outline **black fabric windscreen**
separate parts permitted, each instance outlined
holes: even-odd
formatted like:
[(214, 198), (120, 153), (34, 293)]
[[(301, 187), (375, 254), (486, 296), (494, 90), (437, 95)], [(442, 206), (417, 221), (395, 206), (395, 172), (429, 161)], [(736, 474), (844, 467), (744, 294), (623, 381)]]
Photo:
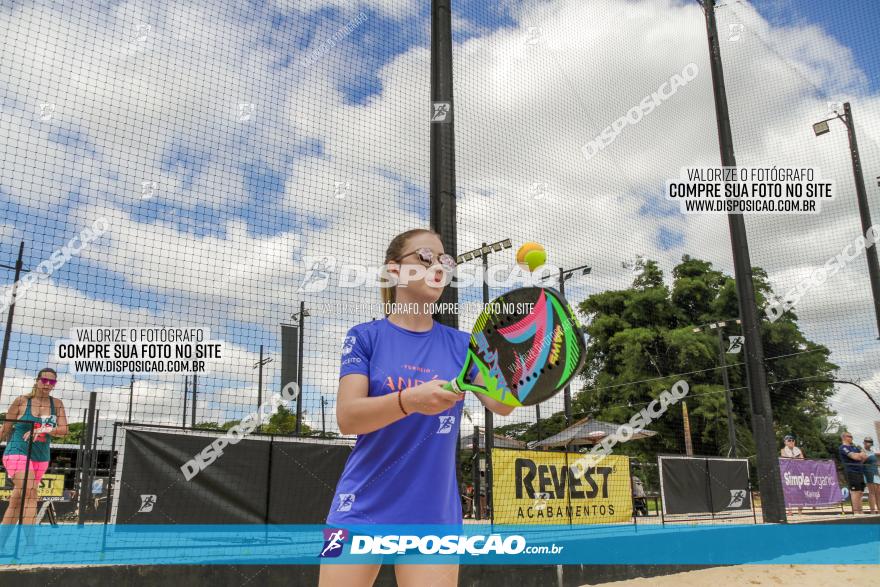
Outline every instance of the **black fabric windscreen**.
[(706, 465), (705, 459), (676, 458), (661, 458), (661, 467), (664, 513), (671, 515), (675, 514), (706, 513), (711, 511), (707, 484)]
[(351, 450), (348, 446), (276, 441), (272, 445), (272, 461), (270, 485), (269, 516), (269, 524), (323, 524), (333, 502), (336, 486)]
[(187, 481), (181, 467), (209, 446), (218, 437), (162, 433), (128, 429), (125, 436), (124, 457), (121, 482), (116, 489), (120, 493), (116, 519), (116, 524), (249, 524), (265, 522), (268, 485), (267, 474), (269, 465), (270, 443), (266, 441), (244, 439), (223, 448), (223, 454)]
[(747, 460), (739, 460), (708, 459), (708, 472), (709, 486), (713, 507), (712, 511), (716, 513), (730, 511), (751, 511)]
[(300, 331), (297, 326), (281, 325), (281, 389), (291, 382), (295, 382), (299, 384), (298, 378), (299, 358), (299, 335)]

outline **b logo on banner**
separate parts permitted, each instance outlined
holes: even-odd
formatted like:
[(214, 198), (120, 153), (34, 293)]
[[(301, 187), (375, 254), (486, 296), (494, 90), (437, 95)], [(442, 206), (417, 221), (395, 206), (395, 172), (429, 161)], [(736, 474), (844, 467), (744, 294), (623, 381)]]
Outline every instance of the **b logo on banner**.
[(743, 503), (744, 503), (746, 494), (745, 490), (739, 489), (730, 489), (731, 500), (726, 509), (733, 508), (737, 508), (742, 507)]
[(730, 336), (729, 339), (729, 347), (726, 353), (733, 354), (739, 354), (742, 349), (744, 342), (744, 336)]

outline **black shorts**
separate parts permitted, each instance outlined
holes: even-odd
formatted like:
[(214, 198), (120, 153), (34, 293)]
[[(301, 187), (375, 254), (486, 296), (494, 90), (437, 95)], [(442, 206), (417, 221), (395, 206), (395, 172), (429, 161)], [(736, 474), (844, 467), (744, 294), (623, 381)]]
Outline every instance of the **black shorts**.
[(865, 490), (865, 484), (864, 477), (861, 472), (857, 473), (848, 472), (846, 476), (848, 486), (850, 491), (854, 491), (861, 492)]

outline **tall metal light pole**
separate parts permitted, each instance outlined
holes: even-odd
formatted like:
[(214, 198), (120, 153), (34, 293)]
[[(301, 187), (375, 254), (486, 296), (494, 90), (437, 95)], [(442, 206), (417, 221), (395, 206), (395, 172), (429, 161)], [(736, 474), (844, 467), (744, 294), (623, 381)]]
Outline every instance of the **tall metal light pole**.
[(2, 354), (0, 354), (0, 394), (2, 394), (2, 390), (6, 367), (14, 314), (18, 286), (20, 275), (23, 270), (23, 259), (24, 241), (21, 241), (17, 259), (14, 266), (0, 265), (0, 267), (15, 270), (15, 276), (12, 288), (12, 293), (7, 314), (7, 319), (2, 349)]
[(296, 402), (296, 414), (295, 435), (301, 436), (302, 406), (302, 400), (304, 391), (303, 376), (303, 367), (304, 359), (303, 355), (305, 327), (305, 317), (311, 316), (305, 306), (305, 301), (300, 301), (300, 309), (298, 313), (293, 315), (291, 318), (297, 321), (298, 329), (298, 353), (297, 376), (297, 383), (299, 387), (299, 391)]
[(130, 394), (128, 410), (128, 423), (132, 422), (133, 398), (135, 377), (132, 373), (130, 380), (130, 384), (129, 388)]
[(187, 406), (189, 391), (189, 377), (185, 376), (183, 411), (182, 414), (182, 425), (181, 427), (185, 429), (186, 425), (186, 418)]
[(197, 375), (193, 373), (192, 380), (192, 406), (191, 423), (191, 427), (194, 429), (196, 425), (197, 393)]
[(260, 344), (260, 356), (259, 361), (255, 363), (253, 367), (258, 369), (258, 383), (257, 406), (258, 410), (262, 403), (263, 370), (263, 366), (273, 361), (272, 357), (264, 358), (264, 345)]
[[(719, 358), (722, 368), (722, 378), (725, 391), (725, 396), (727, 416), (728, 440), (731, 450), (730, 456), (736, 458), (737, 454), (736, 449), (736, 434), (734, 424), (732, 399), (728, 375), (722, 330), (726, 325), (725, 320), (693, 328), (693, 332), (701, 332), (707, 329), (716, 331), (719, 353)], [(736, 318), (736, 324), (741, 324), (740, 320)]]
[[(459, 263), (469, 261), (477, 258), (481, 259), (483, 271), (482, 280), (482, 296), (484, 307), (489, 303), (488, 268), (488, 254), (512, 248), (512, 244), (510, 238), (489, 244), (484, 242), (480, 248), (463, 253), (456, 258)], [(485, 421), (484, 430), (487, 476), (487, 489), (486, 494), (491, 516), (492, 504), (492, 467), (491, 452), (494, 442), (494, 431), (493, 412), (485, 407), (484, 412)], [(537, 412), (538, 418), (541, 412)]]
[[(843, 116), (836, 112), (834, 117), (815, 123), (813, 127), (816, 137), (831, 132), (828, 122), (836, 118), (841, 120), (847, 128), (852, 165), (858, 205), (863, 235), (868, 232), (872, 225), (866, 190), (850, 103), (846, 101), (843, 105), (844, 111)], [(875, 246), (866, 247), (865, 253), (867, 261), (876, 321), (878, 329), (878, 335), (880, 335), (880, 264), (878, 264), (878, 254)]]
[[(746, 377), (751, 399), (752, 411), (752, 423), (757, 455), (757, 469), (762, 501), (762, 512), (765, 522), (786, 523), (786, 514), (773, 423), (772, 409), (763, 362), (764, 357), (745, 224), (741, 214), (729, 213), (728, 217), (739, 308), (745, 342)], [(707, 31), (721, 162), (724, 167), (736, 167), (732, 136), (715, 13), (715, 0), (702, 0)]]
[[(571, 278), (576, 272), (580, 271), (582, 275), (587, 275), (591, 273), (591, 266), (582, 266), (566, 270), (560, 267), (559, 274), (559, 290), (564, 298), (565, 290), (565, 281)], [(566, 426), (572, 425), (572, 410), (570, 384), (567, 384), (564, 389), (564, 409)]]

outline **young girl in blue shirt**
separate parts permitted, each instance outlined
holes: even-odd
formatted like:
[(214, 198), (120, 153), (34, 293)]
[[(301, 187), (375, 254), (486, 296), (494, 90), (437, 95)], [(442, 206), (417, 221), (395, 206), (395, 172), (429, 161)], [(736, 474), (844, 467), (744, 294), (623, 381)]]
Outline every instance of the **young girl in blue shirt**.
[[(337, 405), (337, 422), (342, 435), (359, 435), (339, 481), (326, 524), (334, 526), (373, 524), (410, 524), (461, 525), (462, 511), (456, 476), (456, 447), (464, 396), (442, 388), (443, 384), (456, 377), (464, 364), (470, 335), (439, 323), (425, 310), (441, 296), (447, 273), (456, 264), (453, 257), (445, 253), (439, 235), (428, 229), (415, 229), (400, 234), (391, 241), (384, 258), (387, 274), (397, 279), (396, 287), (382, 287), (383, 301), (391, 311), (384, 319), (360, 324), (349, 330), (343, 343)], [(398, 586), (456, 586), (458, 579), (458, 565), (394, 565)], [(371, 586), (381, 569), (379, 564), (349, 565), (321, 565), (320, 587)], [(507, 415), (514, 409), (477, 393), (481, 402), (496, 414)]]

